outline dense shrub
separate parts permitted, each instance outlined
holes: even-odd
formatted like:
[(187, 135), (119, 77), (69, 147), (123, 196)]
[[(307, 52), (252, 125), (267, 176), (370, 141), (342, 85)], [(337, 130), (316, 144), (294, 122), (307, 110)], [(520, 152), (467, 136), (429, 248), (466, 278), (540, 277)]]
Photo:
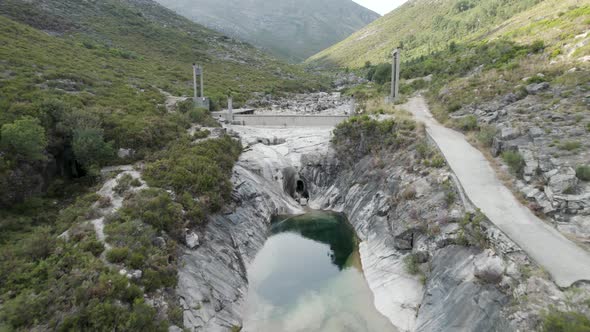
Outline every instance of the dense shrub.
[(367, 78), (370, 80), (375, 82), (379, 84), (383, 84), (386, 82), (392, 81), (391, 80), (392, 69), (391, 64), (384, 63), (377, 65), (377, 66), (370, 69)]
[(32, 161), (39, 160), (44, 158), (43, 153), (47, 145), (47, 140), (45, 136), (45, 130), (40, 124), (39, 120), (26, 116), (10, 124), (3, 124), (0, 130), (0, 148), (11, 156), (18, 156), (28, 161)]
[(580, 148), (581, 147), (581, 143), (577, 141), (568, 141), (561, 143), (559, 146), (560, 149), (570, 151), (576, 150)]
[(74, 132), (72, 144), (73, 150), (77, 161), (86, 168), (88, 169), (94, 166), (102, 166), (114, 156), (114, 151), (112, 144), (104, 142), (104, 137), (103, 130), (98, 128), (84, 128), (82, 129), (76, 129)]
[(374, 153), (386, 149), (395, 149), (410, 144), (415, 136), (416, 123), (410, 120), (398, 119), (395, 120), (391, 119), (380, 121), (373, 119), (368, 116), (362, 116), (360, 117), (353, 117), (337, 126), (334, 132), (332, 143), (341, 159), (347, 162), (351, 163), (359, 160), (370, 153)]
[(472, 131), (477, 129), (478, 127), (477, 117), (473, 115), (467, 115), (459, 120), (458, 122), (458, 126), (461, 130), (466, 131)]
[(525, 164), (523, 157), (518, 152), (512, 151), (504, 151), (501, 156), (505, 163), (509, 166), (511, 170), (514, 174), (519, 175), (521, 174)]
[(479, 131), (476, 136), (478, 141), (483, 145), (487, 147), (491, 147), (493, 142), (493, 140), (496, 135), (498, 131), (496, 127), (490, 125), (486, 125), (480, 127)]
[(127, 214), (132, 219), (138, 219), (152, 226), (157, 230), (170, 232), (177, 228), (177, 224), (182, 222), (183, 217), (182, 212), (182, 206), (172, 200), (169, 193), (163, 190), (150, 188), (139, 192), (128, 200), (123, 208), (123, 213)]
[(542, 325), (542, 332), (585, 332), (590, 331), (590, 319), (584, 314), (576, 312), (563, 312), (553, 309), (544, 315)]
[(584, 166), (578, 166), (576, 169), (576, 176), (581, 180), (586, 181), (590, 181), (590, 166), (586, 165), (582, 165)]
[(106, 257), (109, 262), (114, 263), (121, 263), (123, 262), (128, 258), (129, 254), (129, 248), (125, 247), (121, 247), (123, 248), (113, 248), (109, 250), (106, 254)]
[(207, 140), (194, 145), (188, 140), (179, 141), (153, 162), (148, 165), (144, 175), (150, 186), (159, 187), (173, 190), (180, 198), (186, 193), (202, 202), (204, 207), (212, 211), (217, 211), (229, 197), (232, 188), (229, 180), (233, 166), (241, 151), (240, 143), (227, 136), (219, 139)]

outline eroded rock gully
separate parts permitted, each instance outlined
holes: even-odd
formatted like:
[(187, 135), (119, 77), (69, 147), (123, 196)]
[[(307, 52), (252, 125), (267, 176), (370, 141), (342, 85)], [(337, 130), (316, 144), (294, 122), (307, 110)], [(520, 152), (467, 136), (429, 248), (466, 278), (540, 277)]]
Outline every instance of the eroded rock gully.
[[(376, 308), (401, 331), (448, 331), (450, 327), (463, 331), (510, 331), (519, 328), (532, 328), (537, 324), (540, 310), (550, 304), (565, 305), (563, 293), (543, 276), (524, 276), (522, 268), (535, 269), (526, 256), (508, 239), (484, 220), (476, 232), (459, 221), (464, 220), (465, 210), (462, 202), (448, 198), (460, 196), (451, 179), (452, 174), (446, 167), (434, 168), (423, 166), (412, 149), (401, 150), (376, 159), (367, 155), (352, 166), (344, 166), (330, 146), (331, 129), (261, 129), (245, 127), (232, 127), (245, 145), (245, 151), (234, 169), (232, 203), (224, 213), (214, 216), (200, 236), (200, 246), (184, 251), (177, 290), (184, 310), (185, 328), (196, 331), (226, 331), (240, 325), (247, 285), (247, 268), (265, 241), (272, 214), (301, 214), (305, 209), (294, 199), (303, 197), (293, 194), (302, 182), (309, 199), (304, 202), (314, 209), (332, 210), (346, 213), (360, 240), (360, 252), (365, 276), (374, 295)], [(486, 238), (487, 249), (464, 245), (468, 239)], [(527, 297), (540, 298), (552, 294), (552, 300), (533, 305)], [(416, 275), (408, 272), (409, 260), (418, 267)], [(266, 145), (261, 142), (285, 139), (282, 144)]]

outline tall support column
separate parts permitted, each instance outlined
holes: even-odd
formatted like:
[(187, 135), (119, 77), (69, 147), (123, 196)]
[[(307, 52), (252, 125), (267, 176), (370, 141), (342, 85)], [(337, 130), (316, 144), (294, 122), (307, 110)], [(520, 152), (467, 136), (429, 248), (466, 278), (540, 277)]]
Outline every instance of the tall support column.
[(395, 49), (392, 53), (392, 77), (391, 88), (390, 101), (394, 103), (395, 99), (399, 97), (399, 87), (400, 65), (400, 53), (399, 49)]
[(228, 103), (227, 101), (228, 107), (226, 122), (231, 124), (233, 121), (233, 100), (231, 96), (228, 97)]
[(197, 78), (196, 80), (197, 72), (197, 66), (194, 62), (193, 65), (193, 78), (194, 94), (194, 98), (195, 102), (197, 98)]
[(204, 74), (203, 67), (200, 67), (200, 86), (201, 92), (200, 90), (201, 96), (201, 98), (204, 98), (204, 81), (203, 76)]

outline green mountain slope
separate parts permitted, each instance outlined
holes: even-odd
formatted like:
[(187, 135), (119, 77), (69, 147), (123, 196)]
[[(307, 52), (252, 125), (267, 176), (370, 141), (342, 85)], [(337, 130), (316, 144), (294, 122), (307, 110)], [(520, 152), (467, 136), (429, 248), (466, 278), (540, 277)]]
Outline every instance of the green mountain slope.
[[(191, 63), (198, 62), (205, 66), (205, 92), (217, 107), (224, 103), (229, 91), (239, 103), (256, 91), (302, 91), (321, 87), (322, 83), (298, 68), (273, 59), (247, 44), (233, 40), (181, 17), (149, 0), (2, 0), (0, 4), (0, 331), (167, 331), (170, 324), (182, 326), (182, 310), (174, 293), (177, 277), (178, 243), (185, 240), (184, 231), (205, 222), (208, 214), (219, 210), (231, 193), (232, 167), (241, 150), (240, 144), (227, 136), (192, 144), (194, 139), (208, 136), (208, 131), (197, 131), (194, 138), (186, 132), (191, 125), (211, 125), (207, 112), (193, 107), (189, 101), (169, 110), (165, 104), (167, 94), (192, 95)], [(133, 193), (142, 182), (128, 174), (121, 176), (114, 190), (125, 200), (117, 213), (110, 195), (96, 193), (113, 173), (101, 174), (101, 166), (133, 162), (140, 160), (146, 165), (144, 177), (152, 189)], [(103, 217), (105, 239), (100, 239), (90, 221)], [(116, 157), (118, 148), (131, 149), (135, 154), (122, 158)], [(121, 269), (141, 271), (132, 278), (120, 274)], [(176, 191), (176, 197), (157, 187)]]
[(345, 40), (309, 58), (308, 63), (323, 65), (332, 65), (354, 67), (362, 67), (367, 60), (376, 63), (385, 62), (394, 48), (403, 45), (405, 59), (413, 58), (439, 50), (447, 45), (452, 41), (463, 42), (476, 39), (478, 34), (492, 32), (497, 25), (542, 1), (540, 0), (410, 0), (402, 6), (358, 31)]
[(295, 0), (228, 0), (224, 1), (208, 0), (156, 0), (162, 4), (195, 21), (214, 29), (236, 37), (268, 50), (273, 54), (279, 57), (298, 62), (303, 60), (315, 53), (347, 37), (351, 34), (379, 17), (379, 15), (349, 0)]
[[(56, 127), (60, 122), (75, 121), (68, 116), (80, 112), (99, 124), (106, 141), (113, 141), (113, 148), (132, 148), (140, 151), (159, 148), (178, 136), (179, 128), (186, 125), (186, 120), (166, 111), (164, 91), (173, 95), (192, 95), (192, 81), (191, 64), (196, 61), (205, 65), (205, 94), (211, 98), (215, 109), (223, 105), (230, 90), (238, 105), (256, 91), (291, 90), (302, 91), (321, 87), (320, 83), (298, 68), (279, 62), (248, 45), (228, 38), (185, 19), (151, 1), (145, 0), (80, 2), (51, 0), (29, 1), (8, 0), (0, 3), (0, 103), (0, 127), (26, 116), (37, 118), (48, 135), (50, 160), (58, 158), (58, 164), (62, 162), (71, 140), (71, 133), (62, 133)], [(47, 109), (60, 108), (59, 115), (48, 114)], [(57, 174), (63, 174), (69, 167), (60, 164)], [(10, 190), (6, 184), (3, 189)]]

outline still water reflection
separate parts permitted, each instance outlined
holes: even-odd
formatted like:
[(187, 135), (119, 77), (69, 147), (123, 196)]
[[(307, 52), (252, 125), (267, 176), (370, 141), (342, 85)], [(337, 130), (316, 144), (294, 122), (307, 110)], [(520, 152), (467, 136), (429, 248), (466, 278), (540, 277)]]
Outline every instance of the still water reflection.
[(395, 330), (388, 320), (374, 308), (372, 294), (363, 276), (354, 232), (341, 214), (316, 211), (304, 215), (293, 217), (275, 217), (270, 236), (248, 271), (249, 285), (244, 322), (244, 330), (265, 332), (283, 331), (287, 332), (304, 331), (391, 331)]

